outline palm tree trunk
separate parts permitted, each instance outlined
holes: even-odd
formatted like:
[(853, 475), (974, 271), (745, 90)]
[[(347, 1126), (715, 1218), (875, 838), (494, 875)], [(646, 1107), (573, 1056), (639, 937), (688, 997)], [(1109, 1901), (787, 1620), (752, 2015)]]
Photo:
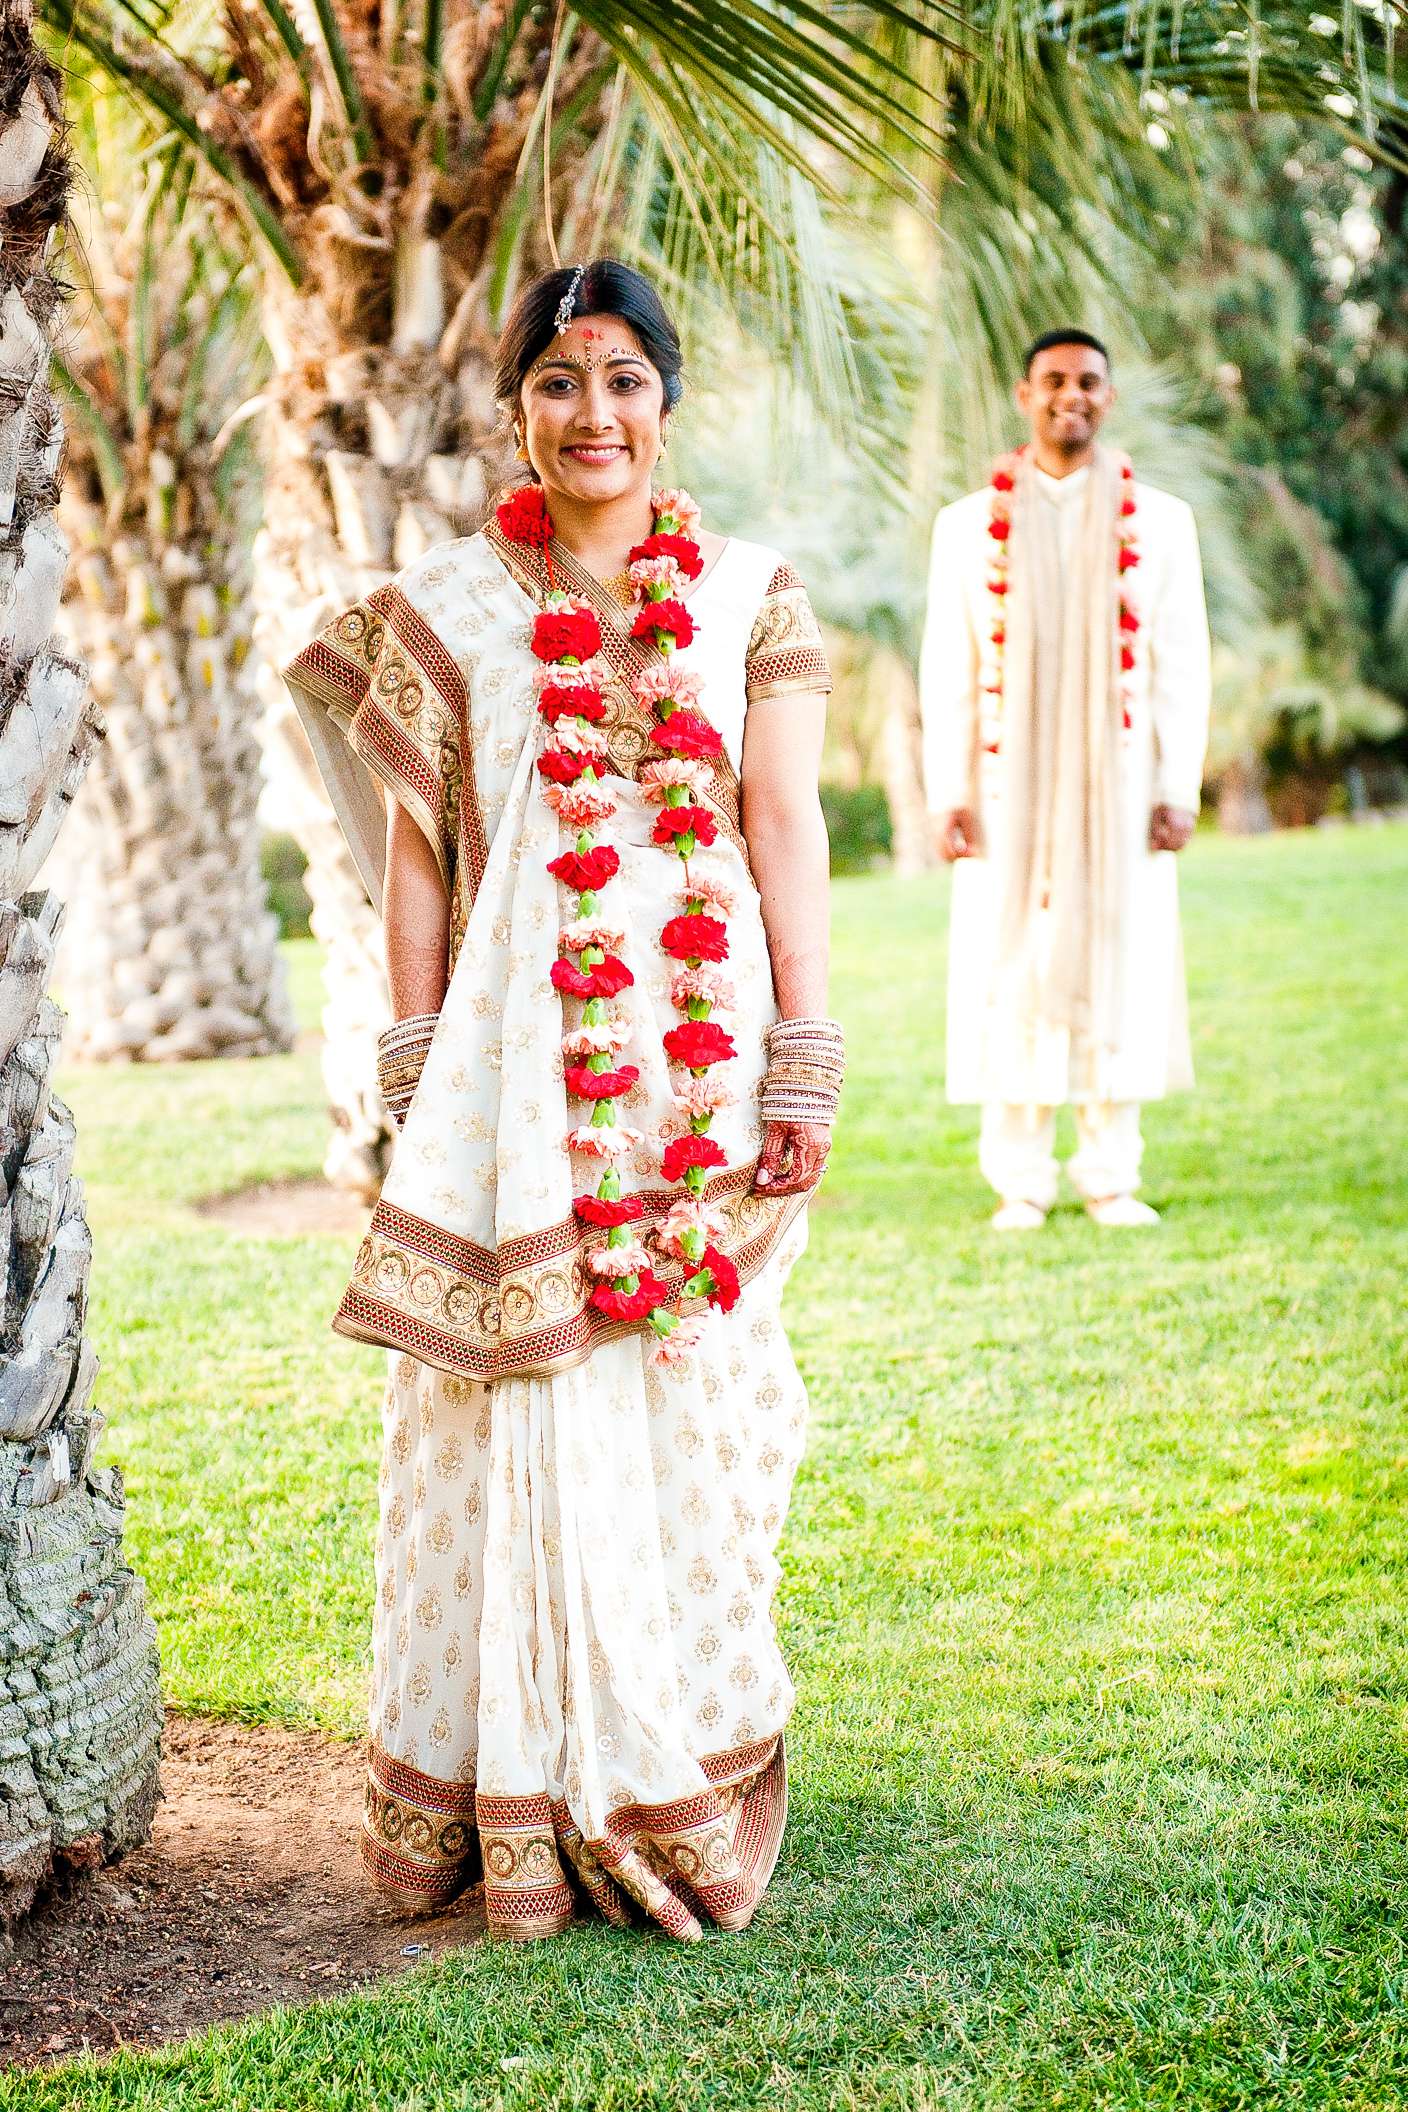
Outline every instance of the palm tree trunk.
[(0, 207), (7, 214), (0, 258), (0, 1236), (7, 1270), (0, 1365), (0, 1922), (25, 1913), (58, 1863), (87, 1867), (145, 1839), (155, 1805), (161, 1717), (155, 1637), (140, 1582), (122, 1560), (123, 1490), (118, 1470), (93, 1465), (102, 1420), (90, 1400), (97, 1361), (84, 1329), (91, 1246), (81, 1185), (73, 1178), (74, 1120), (51, 1090), (62, 1017), (44, 992), (62, 912), (55, 895), (30, 889), (73, 797), (99, 730), (82, 669), (51, 642), (67, 553), (52, 516), (62, 453), (63, 425), (47, 384), (50, 340), (60, 297), (45, 260), (67, 194), (58, 75), (32, 45), (29, 0), (0, 0)]
[(90, 669), (108, 734), (79, 797), (56, 864), (70, 907), (56, 974), (69, 1011), (69, 1047), (79, 1058), (173, 1061), (268, 1054), (292, 1046), (293, 1022), (260, 864), (260, 773), (247, 589), (211, 573), (223, 553), (208, 538), (158, 549), (132, 525), (104, 547), (101, 518), (91, 506), (71, 507), (66, 494), (65, 513), (83, 532), (84, 551), (73, 568), (65, 620)]
[[(440, 540), (475, 530), (507, 465), (494, 402), (488, 336), (445, 323), (440, 260), (431, 243), (420, 241), (395, 274), (398, 307), (390, 341), (343, 352), (324, 301), (272, 283), (264, 317), (276, 370), (265, 394), (265, 523), (255, 546), (256, 635), (266, 669), (279, 668), (333, 615)], [(334, 1125), (324, 1170), (329, 1179), (370, 1198), (380, 1191), (394, 1131), (376, 1085), (376, 1037), (390, 1016), (380, 927), (342, 837), (291, 702), (275, 674), (264, 676), (267, 707), (263, 724), (266, 761), (289, 802), (289, 824), (307, 857), (313, 931), (326, 947), (324, 1078)]]

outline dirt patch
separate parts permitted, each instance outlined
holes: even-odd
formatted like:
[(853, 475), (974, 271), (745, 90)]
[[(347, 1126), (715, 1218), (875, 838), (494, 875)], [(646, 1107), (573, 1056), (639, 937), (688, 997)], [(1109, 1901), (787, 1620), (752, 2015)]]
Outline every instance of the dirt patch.
[(363, 1784), (362, 1749), (309, 1736), (168, 1717), (162, 1767), (164, 1794), (150, 1844), (100, 1873), (72, 1881), (14, 1933), (13, 1948), (0, 1952), (0, 2059), (26, 2066), (159, 2043), (282, 2004), (303, 2004), (397, 1974), (483, 1934), (482, 1893), (476, 1888), (439, 1915), (411, 1919), (368, 1887), (360, 1866), (356, 1839)]
[(295, 1237), (306, 1234), (336, 1234), (358, 1239), (366, 1231), (371, 1205), (317, 1177), (258, 1184), (204, 1200), (192, 1206), (197, 1216), (254, 1236)]

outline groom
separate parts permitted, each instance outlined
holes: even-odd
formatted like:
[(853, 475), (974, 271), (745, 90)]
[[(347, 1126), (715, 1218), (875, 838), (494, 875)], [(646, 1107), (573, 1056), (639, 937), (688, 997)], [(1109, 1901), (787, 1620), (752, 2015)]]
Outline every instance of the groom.
[(993, 1222), (1000, 1230), (1038, 1229), (1056, 1198), (1055, 1109), (1074, 1104), (1077, 1148), (1066, 1169), (1090, 1216), (1102, 1226), (1152, 1225), (1158, 1215), (1136, 1197), (1141, 1156), (1140, 1103), (1192, 1083), (1174, 856), (1194, 832), (1211, 701), (1209, 642), (1195, 523), (1186, 504), (1135, 479), (1127, 459), (1097, 443), (1114, 398), (1107, 349), (1085, 330), (1061, 328), (1036, 339), (1015, 392), (1029, 441), (995, 466), (989, 486), (942, 510), (935, 526), (921, 676), (927, 790), (943, 857), (954, 864), (946, 1076), (950, 1101), (981, 1104), (980, 1167), (1000, 1200)]

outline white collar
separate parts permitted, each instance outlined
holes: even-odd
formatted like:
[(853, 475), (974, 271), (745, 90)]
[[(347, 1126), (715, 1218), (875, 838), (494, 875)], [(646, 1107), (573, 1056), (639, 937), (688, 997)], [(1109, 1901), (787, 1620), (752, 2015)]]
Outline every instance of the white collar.
[(1070, 503), (1084, 489), (1089, 480), (1090, 466), (1086, 464), (1062, 478), (1056, 478), (1036, 464), (1037, 487), (1047, 499), (1056, 504)]

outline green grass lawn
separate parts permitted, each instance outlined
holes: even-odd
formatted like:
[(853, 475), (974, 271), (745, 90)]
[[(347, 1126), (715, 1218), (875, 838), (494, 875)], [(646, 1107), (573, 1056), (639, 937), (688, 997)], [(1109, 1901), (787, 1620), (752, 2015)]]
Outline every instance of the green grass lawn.
[[(944, 885), (873, 878), (837, 887), (836, 1001), (852, 1037), (846, 1119), (788, 1308), (815, 1420), (787, 1542), (786, 1639), (798, 1677), (789, 1839), (755, 1928), (692, 1948), (588, 1926), (543, 1947), (471, 1947), (368, 1994), (223, 2029), (180, 2048), (0, 2083), (4, 2108), (374, 2108), (381, 2112), (884, 2108), (1375, 2108), (1408, 2105), (1404, 1343), (1408, 829), (1390, 828), (1236, 843), (1200, 837), (1185, 858), (1185, 902), (1200, 1094), (1148, 1112), (1147, 1195), (1167, 1213), (1155, 1234), (1100, 1233), (1069, 1209), (1032, 1240), (997, 1240), (974, 1162), (975, 1118), (940, 1099)], [(128, 1472), (130, 1556), (146, 1577), (161, 1632), (168, 1698), (188, 1711), (357, 1732), (366, 1655), (380, 1357), (327, 1331), (352, 1243), (239, 1236), (190, 1215), (191, 1201), (260, 1178), (316, 1171), (323, 1139), (315, 1052), (258, 1064), (70, 1077), (97, 1246), (93, 1316), (111, 1457)], [(316, 960), (291, 948), (305, 1016), (316, 1011)]]

